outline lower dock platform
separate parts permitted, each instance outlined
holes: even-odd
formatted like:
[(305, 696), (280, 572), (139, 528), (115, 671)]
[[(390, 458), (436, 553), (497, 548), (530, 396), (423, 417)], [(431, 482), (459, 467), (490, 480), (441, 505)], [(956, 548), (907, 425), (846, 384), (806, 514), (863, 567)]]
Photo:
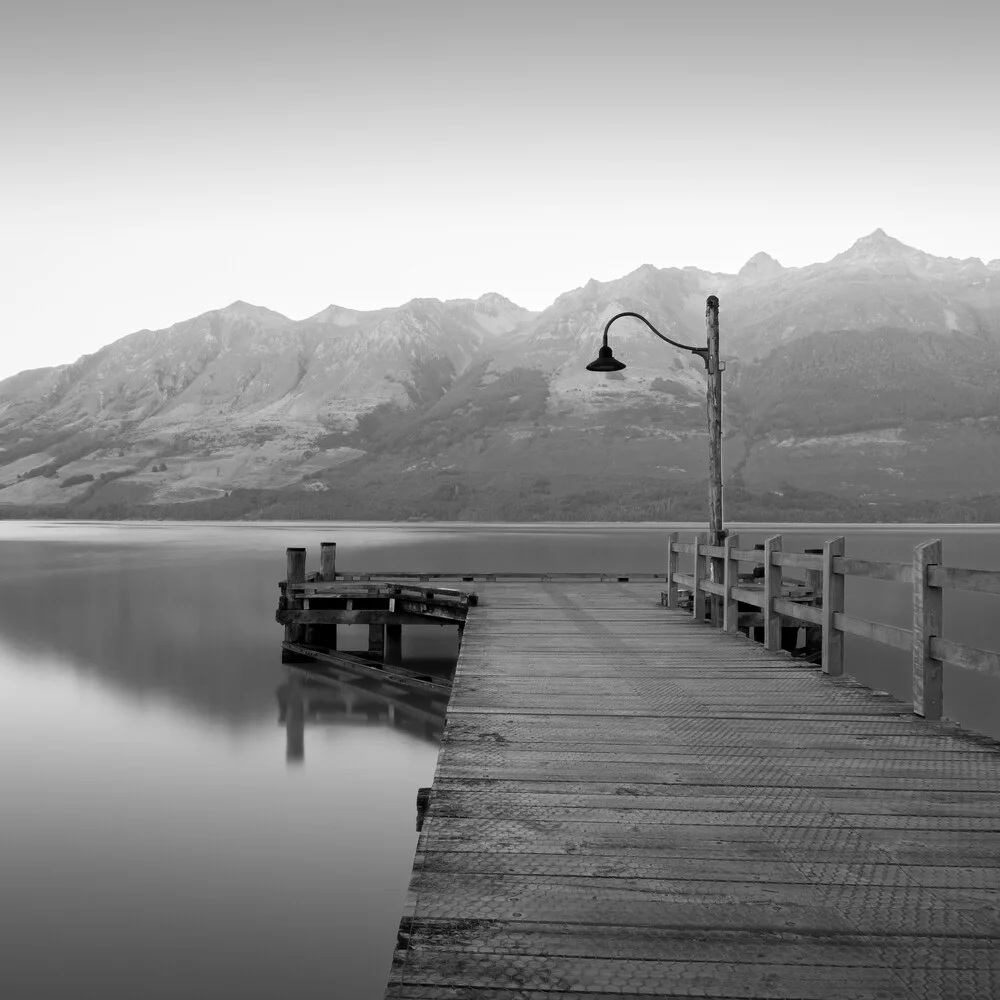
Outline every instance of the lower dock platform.
[(479, 605), (469, 607), (435, 777), (424, 813), (409, 892), (385, 997), (389, 1000), (550, 1000), (554, 997), (698, 997), (818, 1000), (989, 1000), (1000, 994), (1000, 743), (950, 724), (916, 718), (908, 705), (842, 677), (826, 677), (818, 667), (660, 606), (661, 583), (611, 582), (476, 583)]

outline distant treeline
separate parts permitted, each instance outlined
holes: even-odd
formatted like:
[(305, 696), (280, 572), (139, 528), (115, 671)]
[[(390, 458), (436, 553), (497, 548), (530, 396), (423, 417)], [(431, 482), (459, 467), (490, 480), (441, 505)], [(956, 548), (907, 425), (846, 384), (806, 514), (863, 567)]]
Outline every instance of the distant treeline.
[[(120, 500), (102, 503), (99, 493), (70, 504), (50, 507), (0, 506), (0, 519), (47, 519), (51, 518), (205, 520), (293, 520), (302, 519), (478, 521), (699, 521), (706, 517), (706, 484), (686, 483), (667, 488), (656, 480), (619, 480), (595, 486), (594, 481), (529, 477), (520, 483), (454, 474), (396, 484), (395, 489), (348, 485), (323, 491), (234, 489), (227, 496), (185, 503), (141, 504)], [(754, 492), (734, 483), (726, 491), (726, 520), (757, 522), (904, 522), (979, 523), (1000, 522), (1000, 493), (953, 499), (871, 500), (850, 499), (787, 485), (779, 491)]]

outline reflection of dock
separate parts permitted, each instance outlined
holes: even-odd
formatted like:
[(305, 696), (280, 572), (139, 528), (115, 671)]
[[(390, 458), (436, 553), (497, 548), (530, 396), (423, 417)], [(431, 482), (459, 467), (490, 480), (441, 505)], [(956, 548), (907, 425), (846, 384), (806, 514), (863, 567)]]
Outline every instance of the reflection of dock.
[(340, 724), (388, 725), (437, 744), (443, 734), (447, 700), (439, 695), (422, 693), (388, 683), (374, 683), (366, 678), (339, 672), (336, 667), (323, 664), (315, 667), (287, 666), (287, 680), (276, 691), (279, 710), (279, 722), (287, 728), (287, 760), (303, 761), (306, 725)]
[[(403, 582), (347, 582), (337, 578), (335, 565), (336, 543), (324, 543), (321, 547), (321, 571), (306, 576), (304, 548), (287, 549), (287, 578), (280, 583), (281, 593), (276, 619), (286, 628), (281, 653), (284, 663), (312, 662), (335, 668), (341, 678), (345, 673), (382, 683), (386, 682), (448, 698), (451, 681), (402, 666), (402, 629), (404, 625), (453, 625), (462, 630), (470, 606), (476, 605), (477, 595), (444, 587), (425, 587)], [(368, 626), (368, 649), (363, 653), (348, 653), (338, 650), (338, 626)]]

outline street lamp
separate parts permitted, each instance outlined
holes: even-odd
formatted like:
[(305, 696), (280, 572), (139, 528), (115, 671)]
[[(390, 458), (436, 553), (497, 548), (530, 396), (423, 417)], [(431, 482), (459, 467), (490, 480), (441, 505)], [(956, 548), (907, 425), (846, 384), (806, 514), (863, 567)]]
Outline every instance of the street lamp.
[[(711, 294), (706, 301), (706, 317), (707, 347), (696, 347), (679, 343), (663, 335), (643, 316), (634, 312), (621, 312), (610, 318), (604, 329), (603, 342), (597, 359), (586, 366), (587, 370), (598, 372), (611, 372), (623, 370), (627, 366), (614, 357), (608, 342), (608, 331), (613, 322), (623, 317), (633, 317), (644, 323), (657, 337), (671, 345), (699, 356), (704, 363), (708, 374), (707, 409), (709, 436), (709, 545), (722, 546), (726, 533), (723, 526), (722, 472), (721, 459), (722, 417), (722, 389), (721, 374), (726, 365), (719, 358), (719, 301), (717, 296)], [(713, 558), (713, 569), (718, 566)]]

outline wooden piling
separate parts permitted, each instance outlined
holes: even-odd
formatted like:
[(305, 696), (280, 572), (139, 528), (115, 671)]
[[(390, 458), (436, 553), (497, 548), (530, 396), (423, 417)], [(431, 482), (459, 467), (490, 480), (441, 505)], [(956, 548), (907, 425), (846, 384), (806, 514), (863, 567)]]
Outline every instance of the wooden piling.
[[(286, 549), (286, 586), (296, 583), (304, 583), (306, 570), (306, 548), (290, 547)], [(284, 629), (284, 638), (286, 642), (301, 643), (306, 641), (306, 626), (298, 624), (285, 624)], [(287, 610), (300, 610), (304, 607), (302, 600), (286, 593), (285, 602)], [(282, 655), (282, 662), (300, 662), (304, 659), (301, 655), (283, 648)]]
[(941, 719), (943, 704), (943, 675), (942, 662), (931, 655), (931, 639), (941, 636), (943, 612), (943, 592), (940, 587), (932, 586), (928, 580), (928, 568), (942, 564), (942, 544), (940, 540), (933, 540), (915, 547), (913, 557), (913, 629), (912, 684), (913, 713), (930, 720)]

